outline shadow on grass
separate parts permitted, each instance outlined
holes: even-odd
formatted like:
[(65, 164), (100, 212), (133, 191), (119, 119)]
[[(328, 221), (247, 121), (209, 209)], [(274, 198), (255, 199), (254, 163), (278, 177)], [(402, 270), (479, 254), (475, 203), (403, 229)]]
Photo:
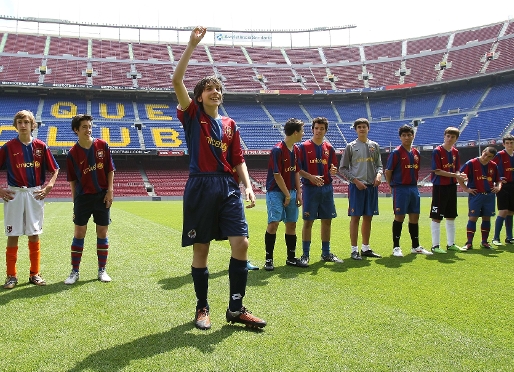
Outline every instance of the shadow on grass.
[(58, 293), (67, 290), (84, 285), (90, 282), (97, 282), (97, 279), (90, 279), (92, 280), (80, 281), (71, 286), (63, 283), (63, 282), (51, 284), (44, 286), (36, 286), (30, 283), (20, 283), (10, 290), (4, 289), (0, 290), (0, 306), (4, 305), (13, 300), (16, 300), (41, 296)]
[[(87, 371), (116, 371), (121, 370), (130, 365), (131, 361), (149, 358), (176, 349), (196, 348), (203, 353), (211, 353), (215, 350), (216, 346), (235, 332), (243, 330), (252, 330), (250, 329), (237, 326), (227, 325), (222, 326), (221, 329), (213, 331), (196, 331), (192, 321), (179, 325), (164, 332), (148, 335), (119, 345), (95, 352), (76, 364), (69, 372)], [(169, 370), (173, 370), (172, 365)]]
[[(383, 265), (388, 268), (398, 268), (405, 264), (413, 262), (413, 261), (418, 255), (418, 254), (411, 254), (409, 249), (409, 253), (404, 253), (404, 257), (397, 257), (392, 255), (383, 257), (375, 260), (377, 264)], [(426, 257), (422, 255), (419, 255), (424, 257)]]
[(448, 250), (446, 254), (441, 254), (435, 253), (431, 256), (427, 256), (427, 260), (428, 259), (432, 261), (437, 261), (444, 264), (451, 264), (455, 263), (459, 261), (465, 261), (465, 260), (464, 256), (467, 255), (465, 251), (457, 253), (454, 251)]
[(495, 249), (488, 249), (480, 248), (480, 246), (477, 246), (472, 249), (464, 252), (462, 253), (465, 255), (476, 255), (478, 254), (487, 257), (495, 258), (499, 256), (497, 255), (500, 254), (504, 252), (505, 251), (497, 248)]

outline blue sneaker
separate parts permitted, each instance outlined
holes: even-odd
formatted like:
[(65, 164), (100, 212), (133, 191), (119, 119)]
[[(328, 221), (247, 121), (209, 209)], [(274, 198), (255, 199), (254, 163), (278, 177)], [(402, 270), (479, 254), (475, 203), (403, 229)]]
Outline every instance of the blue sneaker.
[(250, 270), (259, 270), (259, 267), (258, 267), (254, 265), (248, 260), (247, 263), (247, 269)]

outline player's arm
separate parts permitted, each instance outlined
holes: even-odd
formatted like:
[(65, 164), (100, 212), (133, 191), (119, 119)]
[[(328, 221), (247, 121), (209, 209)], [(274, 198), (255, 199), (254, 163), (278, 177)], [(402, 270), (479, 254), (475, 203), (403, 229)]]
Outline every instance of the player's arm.
[(57, 178), (59, 171), (58, 167), (52, 175), (46, 186), (40, 190), (40, 192), (34, 197), (38, 200), (44, 199), (50, 192), (52, 190)]
[(108, 208), (112, 205), (113, 199), (113, 187), (114, 175), (114, 171), (112, 171), (107, 174), (107, 178), (108, 188), (106, 194), (104, 198), (104, 203), (106, 204), (106, 208)]
[(75, 198), (76, 186), (76, 181), (74, 181), (76, 180), (68, 182), (70, 183), (71, 194), (72, 196), (72, 200), (73, 202)]
[(243, 162), (236, 166), (235, 167), (236, 171), (240, 180), (245, 188), (245, 198), (246, 202), (250, 202), (251, 203), (245, 207), (250, 208), (255, 207), (255, 200), (256, 200), (250, 180), (248, 171), (246, 163)]
[(291, 196), (288, 189), (287, 188), (284, 180), (281, 174), (279, 173), (274, 173), (274, 178), (277, 185), (282, 192), (285, 196), (285, 200), (284, 205), (287, 206), (291, 200)]
[[(314, 185), (319, 186), (323, 186), (324, 183), (323, 176), (315, 176), (303, 170), (298, 171), (299, 175), (300, 176), (308, 180)], [(337, 172), (337, 168), (335, 168), (336, 170)]]
[(180, 109), (185, 110), (189, 105), (191, 101), (185, 85), (183, 81), (189, 61), (194, 50), (205, 35), (207, 28), (196, 26), (191, 33), (189, 42), (180, 59), (175, 69), (172, 79), (173, 86), (179, 103)]
[(301, 206), (302, 204), (302, 192), (300, 180), (300, 174), (299, 172), (295, 172), (295, 180), (297, 193), (296, 191), (296, 204), (297, 206)]

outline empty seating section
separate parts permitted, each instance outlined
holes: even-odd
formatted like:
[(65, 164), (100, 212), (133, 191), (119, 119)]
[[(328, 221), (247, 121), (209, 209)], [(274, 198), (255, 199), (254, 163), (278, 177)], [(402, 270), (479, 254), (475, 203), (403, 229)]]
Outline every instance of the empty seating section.
[(170, 62), (170, 57), (167, 45), (161, 44), (152, 44), (136, 43), (132, 43), (132, 47), (133, 55), (135, 60), (150, 60), (165, 61)]
[(78, 114), (85, 114), (87, 111), (87, 102), (85, 98), (79, 98), (64, 97), (59, 98), (48, 98), (44, 100), (43, 109), (41, 115), (43, 121), (48, 120), (62, 119), (66, 119), (70, 120), (74, 116)]
[(305, 121), (309, 119), (302, 110), (298, 102), (266, 102), (265, 106), (276, 122), (280, 123), (282, 126), (290, 118), (296, 118)]
[(366, 102), (363, 100), (357, 100), (353, 101), (342, 101), (344, 102), (335, 101), (333, 102), (343, 122), (347, 122), (352, 123), (358, 118), (368, 118), (368, 115), (366, 107)]
[(187, 147), (185, 135), (182, 126), (177, 120), (176, 122), (162, 122), (164, 123), (147, 122), (143, 124), (141, 131), (146, 149), (155, 149), (159, 150), (168, 149), (180, 151), (187, 151)]
[(399, 84), (399, 76), (395, 76), (395, 73), (399, 71), (401, 67), (401, 61), (393, 61), (391, 62), (385, 62), (369, 64), (366, 65), (368, 74), (372, 75), (373, 78), (368, 80), (370, 86), (373, 87), (380, 86), (395, 85)]
[(196, 84), (202, 79), (207, 76), (211, 76), (215, 75), (215, 73), (212, 66), (197, 65), (193, 68), (189, 68), (183, 80), (186, 87), (189, 91), (193, 91)]
[(216, 67), (218, 71), (222, 76), (222, 81), (225, 91), (235, 92), (239, 92), (258, 91), (264, 88), (257, 79), (253, 68), (249, 67), (227, 66), (220, 66), (222, 65)]
[(495, 25), (481, 27), (471, 30), (456, 32), (453, 40), (452, 47), (460, 46), (476, 40), (481, 41), (487, 40), (494, 39), (498, 37), (499, 33), (503, 26), (503, 22)]
[(132, 101), (128, 100), (118, 99), (120, 100), (110, 100), (106, 99), (102, 100), (94, 99), (91, 102), (91, 115), (98, 121), (100, 118), (103, 121), (113, 120), (114, 121), (128, 121), (133, 123), (135, 119), (134, 107)]
[(240, 46), (235, 47), (227, 46), (209, 46), (209, 51), (214, 62), (217, 63), (235, 63), (248, 64), (248, 61), (245, 56)]
[(413, 55), (418, 54), (423, 51), (429, 51), (443, 50), (447, 48), (448, 41), (449, 39), (449, 35), (439, 35), (437, 36), (432, 36), (418, 39), (408, 40), (407, 43), (407, 55)]
[(422, 117), (433, 116), (441, 95), (428, 93), (427, 94), (415, 95), (406, 97), (405, 109), (404, 116), (406, 118), (413, 118)]
[(21, 96), (9, 95), (7, 96), (0, 96), (0, 118), (4, 119), (8, 122), (11, 121), (16, 113), (21, 110), (28, 110), (36, 114), (39, 102), (39, 98), (31, 96)]
[(452, 113), (448, 110), (454, 110), (458, 109), (462, 111), (465, 110), (469, 110), (473, 109), (478, 102), (480, 98), (485, 92), (485, 86), (481, 86), (477, 87), (471, 87), (458, 89), (447, 92), (443, 103), (440, 109), (441, 114), (448, 113)]
[(350, 66), (331, 66), (330, 69), (332, 75), (334, 75), (334, 83), (338, 89), (364, 88), (364, 83), (362, 79), (359, 79), (359, 75), (362, 75), (362, 65), (352, 65)]
[(5, 53), (22, 53), (32, 55), (43, 55), (45, 47), (46, 41), (46, 36), (39, 36), (23, 34), (8, 34), (7, 39), (3, 51)]
[[(341, 132), (340, 131), (338, 126), (334, 123), (329, 124), (329, 129), (325, 136), (326, 138), (332, 145), (335, 149), (343, 149), (345, 148), (347, 143), (344, 139)], [(306, 132), (311, 133), (311, 132), (307, 128)]]
[(330, 123), (335, 123), (340, 121), (337, 116), (332, 106), (331, 102), (325, 100), (318, 102), (302, 102), (302, 106), (306, 109), (310, 116), (313, 118), (321, 116), (322, 117), (326, 117)]
[(325, 67), (316, 67), (300, 68), (296, 67), (295, 70), (297, 74), (301, 76), (304, 80), (304, 85), (306, 89), (311, 90), (328, 90), (333, 89), (327, 75), (328, 75)]
[(38, 82), (39, 74), (37, 71), (42, 62), (41, 58), (22, 57), (6, 56), (0, 56), (0, 64), (3, 68), (2, 72), (0, 72), (0, 79), (3, 81), (17, 82), (30, 83), (34, 83)]
[(300, 82), (296, 81), (294, 74), (290, 68), (283, 68), (261, 67), (257, 67), (258, 73), (264, 77), (264, 83), (267, 89), (274, 90), (301, 90), (303, 89)]
[(271, 120), (263, 109), (260, 103), (256, 102), (237, 102), (225, 101), (223, 105), (229, 117), (235, 120), (237, 124), (246, 123), (252, 123), (256, 122), (261, 123), (271, 123)]
[(286, 49), (285, 51), (289, 59), (292, 64), (300, 64), (298, 65), (307, 64), (322, 64), (322, 61), (319, 50), (318, 48), (304, 48), (300, 49)]
[(92, 39), (92, 54), (93, 58), (111, 59), (122, 60), (126, 60), (130, 59), (129, 48), (129, 43), (125, 42), (121, 42), (113, 40), (100, 40)]
[[(200, 45), (199, 47), (195, 48), (195, 49), (192, 54), (190, 60), (191, 62), (195, 61), (201, 63), (210, 63), (207, 53), (204, 46)], [(182, 55), (186, 47), (186, 45), (172, 45), (171, 47), (173, 55), (174, 61), (178, 61)]]
[[(422, 82), (427, 83), (431, 83), (435, 82), (439, 72), (439, 64), (443, 59), (445, 53), (438, 53), (436, 54), (431, 54), (418, 57), (414, 58), (409, 58), (405, 60), (407, 70), (411, 69), (410, 70), (410, 74), (405, 75), (404, 80), (404, 84), (413, 83), (417, 83)], [(438, 67), (436, 70), (436, 66)]]
[(370, 97), (369, 102), (371, 111), (371, 115), (374, 121), (379, 121), (383, 119), (399, 119), (400, 115), (402, 99), (400, 98), (392, 98), (378, 99)]
[(137, 79), (138, 87), (147, 88), (166, 88), (171, 89), (172, 86), (171, 79), (173, 72), (171, 65), (167, 64), (148, 64), (139, 63), (135, 64), (136, 70), (140, 75)]
[(510, 82), (502, 83), (500, 82), (491, 88), (491, 89), (480, 106), (481, 108), (508, 105), (512, 105), (514, 94), (514, 82)]
[(514, 109), (512, 106), (511, 108), (483, 111), (482, 111), (475, 117), (470, 120), (459, 139), (464, 141), (471, 140), (477, 140), (480, 132), (480, 140), (489, 139), (494, 139), (501, 138), (508, 125), (512, 123), (514, 119)]
[(323, 53), (328, 64), (332, 64), (344, 62), (357, 62), (361, 60), (359, 49), (358, 47), (346, 47), (343, 46), (339, 47), (323, 47)]
[(77, 140), (77, 136), (71, 128), (71, 119), (66, 120), (43, 120), (42, 125), (39, 127), (37, 137), (47, 143), (50, 148), (59, 148), (68, 149), (75, 144)]
[(370, 127), (369, 138), (378, 143), (381, 148), (391, 147), (395, 147), (401, 144), (399, 137), (398, 132), (399, 127), (405, 124), (409, 124), (409, 122), (404, 120), (396, 120), (398, 121), (376, 122), (370, 122)]
[(247, 149), (252, 150), (268, 150), (272, 148), (275, 144), (283, 140), (283, 136), (279, 130), (270, 124), (240, 124), (239, 129), (240, 135)]
[(366, 60), (377, 60), (382, 57), (390, 58), (402, 56), (402, 41), (396, 41), (394, 42), (387, 42), (378, 44), (368, 45), (363, 46)]
[(126, 160), (116, 159), (114, 161), (116, 169), (114, 179), (114, 196), (117, 197), (148, 196), (148, 193), (139, 168), (142, 166)]
[[(460, 128), (463, 119), (463, 115), (462, 114), (458, 115), (442, 116), (440, 117), (426, 118), (421, 122), (417, 128), (416, 134), (414, 142), (416, 145), (427, 144), (441, 144), (443, 140), (443, 134), (445, 129), (450, 126)], [(460, 142), (462, 139), (462, 133), (459, 138)]]
[(253, 64), (266, 65), (266, 64), (270, 65), (275, 64), (286, 64), (286, 60), (283, 55), (280, 49), (274, 49), (258, 47), (245, 47), (246, 50)]
[(491, 44), (485, 44), (458, 50), (451, 50), (448, 55), (448, 61), (452, 63), (451, 68), (447, 68), (444, 72), (443, 76), (443, 80), (453, 80), (460, 77), (472, 77), (478, 75), (484, 63), (481, 60), (491, 48)]
[[(498, 71), (508, 70), (513, 68), (514, 54), (514, 37), (507, 39), (503, 39), (498, 42), (498, 46), (495, 52), (497, 55), (496, 59), (491, 60), (487, 68), (487, 72), (491, 72)], [(514, 23), (510, 24), (513, 25)]]
[(127, 124), (126, 122), (122, 123), (117, 123), (107, 122), (99, 120), (95, 120), (92, 132), (92, 137), (101, 138), (107, 141), (112, 148), (137, 149), (141, 148), (137, 131), (135, 127)]
[(133, 86), (132, 79), (127, 76), (130, 71), (130, 63), (101, 62), (97, 62), (92, 62), (94, 72), (96, 70), (97, 75), (93, 77), (93, 85), (122, 86), (130, 87)]
[(85, 73), (87, 66), (86, 60), (55, 59), (48, 58), (47, 61), (47, 67), (50, 71), (44, 76), (44, 83), (63, 84), (87, 84), (87, 79)]
[(164, 165), (157, 162), (153, 164), (145, 161), (144, 169), (149, 182), (153, 185), (154, 193), (159, 196), (182, 196), (189, 175), (189, 171), (185, 169), (169, 169), (169, 165)]
[(140, 119), (143, 123), (170, 122), (176, 120), (177, 106), (177, 102), (174, 97), (170, 97), (170, 99), (165, 101), (160, 100), (146, 101), (137, 101), (137, 107), (138, 115)]
[(51, 37), (50, 43), (49, 54), (51, 56), (70, 56), (84, 58), (88, 58), (88, 39), (82, 39), (66, 37)]
[[(59, 167), (60, 165), (59, 173), (53, 188), (48, 196), (50, 198), (68, 198), (71, 202), (72, 198), (70, 185), (67, 179), (66, 162), (65, 160), (60, 162)], [(45, 180), (49, 180), (51, 176), (48, 172)]]

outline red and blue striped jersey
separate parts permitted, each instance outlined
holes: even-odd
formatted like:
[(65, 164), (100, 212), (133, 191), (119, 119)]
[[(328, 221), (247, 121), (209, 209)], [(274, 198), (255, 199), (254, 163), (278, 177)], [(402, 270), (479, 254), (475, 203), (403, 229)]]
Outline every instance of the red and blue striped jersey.
[(420, 156), (418, 150), (412, 147), (411, 151), (407, 151), (404, 147), (400, 145), (389, 155), (387, 163), (386, 170), (392, 171), (391, 186), (408, 185), (417, 185), (418, 175), (420, 164)]
[(491, 192), (495, 182), (499, 184), (500, 178), (498, 168), (495, 162), (491, 161), (488, 164), (484, 165), (480, 162), (478, 157), (477, 157), (470, 160), (463, 165), (461, 169), (461, 173), (465, 173), (468, 177), (467, 188), (476, 189), (479, 193)]
[(295, 178), (296, 174), (299, 170), (298, 162), (299, 154), (299, 149), (295, 144), (291, 152), (285, 142), (283, 141), (275, 145), (271, 151), (268, 166), (268, 170), (266, 184), (267, 191), (281, 191), (276, 182), (273, 174), (279, 173), (283, 177), (287, 190), (296, 190), (296, 180)]
[(457, 180), (453, 177), (447, 177), (436, 175), (434, 171), (439, 169), (445, 171), (454, 173), (458, 171), (461, 167), (460, 163), (460, 159), (458, 150), (454, 147), (448, 152), (441, 144), (433, 150), (432, 155), (432, 167), (431, 180), (432, 184), (437, 185), (449, 185), (456, 184)]
[(31, 187), (42, 186), (45, 182), (46, 172), (54, 173), (59, 167), (48, 147), (43, 141), (34, 138), (28, 145), (23, 144), (17, 137), (5, 143), (0, 149), (0, 167), (7, 169), (7, 177), (8, 185), (16, 187)]
[(191, 174), (198, 173), (226, 173), (233, 174), (233, 168), (238, 165), (244, 162), (243, 152), (241, 147), (239, 131), (234, 120), (228, 117), (220, 117), (216, 119), (212, 118), (208, 115), (193, 101), (191, 101), (189, 107), (183, 111), (177, 108), (177, 115), (184, 128), (190, 162), (189, 169)]
[[(338, 167), (338, 163), (335, 151), (332, 145), (325, 141), (320, 145), (315, 144), (310, 138), (299, 146), (300, 156), (299, 165), (301, 169), (315, 176), (323, 176), (325, 185), (332, 183), (332, 177), (330, 173), (331, 164)], [(302, 177), (302, 184), (313, 185), (308, 179)]]
[(514, 183), (514, 155), (510, 156), (505, 150), (501, 150), (494, 156), (493, 160), (497, 165), (500, 176), (500, 178), (505, 180), (508, 183)]
[(108, 189), (108, 174), (116, 170), (111, 155), (110, 149), (107, 143), (101, 139), (94, 138), (91, 147), (88, 149), (81, 147), (78, 142), (71, 148), (67, 156), (67, 179), (69, 182), (76, 181), (75, 188), (76, 195), (91, 194), (95, 194)]

